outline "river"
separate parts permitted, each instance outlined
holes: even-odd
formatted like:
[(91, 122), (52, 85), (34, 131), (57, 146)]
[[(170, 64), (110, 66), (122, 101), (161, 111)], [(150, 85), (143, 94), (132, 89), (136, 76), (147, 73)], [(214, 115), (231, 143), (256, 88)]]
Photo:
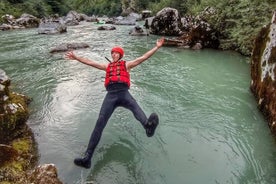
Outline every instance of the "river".
[(93, 157), (91, 169), (83, 169), (73, 164), (73, 159), (84, 152), (89, 138), (96, 121), (101, 104), (106, 92), (103, 85), (105, 73), (72, 60), (64, 60), (63, 53), (49, 54), (50, 49), (62, 43), (83, 42), (90, 44), (90, 48), (74, 51), (79, 55), (91, 58), (100, 62), (107, 62), (104, 57), (110, 57), (110, 49), (115, 45), (122, 45), (126, 51), (125, 60), (131, 60), (141, 55), (154, 46), (157, 36), (152, 35), (148, 37), (134, 37), (128, 35), (129, 26), (116, 26), (116, 31), (97, 31), (98, 24), (82, 22), (79, 26), (68, 27), (67, 33), (59, 35), (39, 35), (36, 29), (19, 30), (0, 32), (0, 68), (5, 70), (12, 81), (11, 90), (30, 96), (33, 100), (29, 107), (31, 112), (28, 122), (34, 133), (38, 146), (40, 156), (39, 164), (54, 163), (58, 169), (59, 178), (65, 183), (72, 184), (96, 183), (103, 184), (251, 184), (269, 184), (276, 183), (276, 147), (275, 140), (271, 134), (267, 124), (257, 107), (256, 101), (250, 91), (250, 68), (249, 59), (233, 52), (225, 52), (208, 49), (194, 51), (170, 47), (163, 47), (147, 61), (131, 71), (132, 84), (130, 91), (147, 115), (153, 112), (159, 113), (160, 123), (153, 138), (148, 138), (140, 124), (136, 121), (131, 112), (122, 108), (117, 109), (109, 121)]

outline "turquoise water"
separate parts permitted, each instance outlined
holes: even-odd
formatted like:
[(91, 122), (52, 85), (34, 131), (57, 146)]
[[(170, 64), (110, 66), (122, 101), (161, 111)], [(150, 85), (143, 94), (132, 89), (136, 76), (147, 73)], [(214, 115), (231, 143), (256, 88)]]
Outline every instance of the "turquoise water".
[(141, 55), (154, 46), (157, 36), (143, 37), (134, 37), (128, 36), (128, 32), (131, 27), (125, 26), (117, 26), (115, 31), (97, 31), (97, 25), (83, 22), (80, 26), (68, 27), (68, 33), (60, 35), (38, 35), (36, 29), (20, 30), (0, 32), (0, 68), (4, 69), (12, 81), (11, 89), (34, 99), (29, 107), (31, 112), (28, 123), (32, 129), (39, 146), (40, 164), (49, 163), (54, 163), (58, 169), (59, 178), (65, 183), (72, 184), (92, 182), (102, 184), (235, 184), (269, 184), (276, 183), (276, 145), (265, 120), (256, 107), (256, 102), (249, 89), (250, 80), (250, 67), (248, 59), (232, 52), (224, 52), (207, 49), (199, 51), (194, 51), (175, 48), (163, 47), (150, 59), (131, 71), (132, 85), (130, 91), (148, 116), (152, 112), (158, 112), (160, 119), (160, 124), (153, 138), (148, 138), (143, 129), (130, 112), (122, 108), (118, 108), (110, 119), (94, 155), (91, 169), (82, 169), (73, 165), (73, 159), (84, 152), (91, 132), (95, 124), (102, 101), (105, 95), (104, 83), (104, 73), (75, 61), (65, 60), (63, 54), (49, 54), (50, 49), (62, 43), (83, 42), (90, 44), (91, 48), (75, 51), (79, 55), (91, 58), (100, 62), (107, 62), (104, 57), (110, 57), (110, 49), (115, 45), (123, 45), (126, 53), (125, 60), (131, 60)]

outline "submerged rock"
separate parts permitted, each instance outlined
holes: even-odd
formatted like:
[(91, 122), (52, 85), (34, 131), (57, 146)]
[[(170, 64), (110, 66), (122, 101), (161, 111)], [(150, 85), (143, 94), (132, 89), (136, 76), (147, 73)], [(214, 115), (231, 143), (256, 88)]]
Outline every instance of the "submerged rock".
[(270, 24), (262, 28), (262, 29), (255, 40), (254, 47), (251, 60), (251, 79), (252, 79), (250, 88), (255, 96), (258, 103), (258, 107), (264, 115), (267, 120), (268, 120), (268, 124), (272, 132), (276, 135), (276, 10), (275, 10)]
[(135, 26), (134, 28), (129, 31), (129, 35), (134, 36), (149, 36), (149, 35), (148, 31), (143, 29), (143, 28), (139, 26)]
[(112, 26), (100, 26), (96, 29), (99, 30), (116, 30), (116, 27)]
[(89, 46), (88, 44), (84, 43), (65, 43), (67, 44), (63, 44), (56, 46), (57, 47), (51, 49), (50, 52), (51, 53), (61, 52), (65, 52), (70, 50), (74, 50), (84, 48), (88, 48)]

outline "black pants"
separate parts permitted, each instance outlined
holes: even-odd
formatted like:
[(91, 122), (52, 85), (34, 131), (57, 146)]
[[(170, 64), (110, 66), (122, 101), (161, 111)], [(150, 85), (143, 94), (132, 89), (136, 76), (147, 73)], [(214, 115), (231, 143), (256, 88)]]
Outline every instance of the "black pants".
[(86, 153), (87, 153), (92, 157), (93, 154), (95, 149), (99, 142), (103, 131), (109, 119), (116, 108), (120, 106), (128, 109), (131, 110), (136, 119), (144, 126), (147, 122), (147, 118), (145, 114), (136, 101), (131, 95), (128, 90), (129, 89), (123, 89), (119, 90), (109, 91), (108, 92), (105, 97), (100, 111), (99, 116), (94, 129), (91, 135), (87, 149)]

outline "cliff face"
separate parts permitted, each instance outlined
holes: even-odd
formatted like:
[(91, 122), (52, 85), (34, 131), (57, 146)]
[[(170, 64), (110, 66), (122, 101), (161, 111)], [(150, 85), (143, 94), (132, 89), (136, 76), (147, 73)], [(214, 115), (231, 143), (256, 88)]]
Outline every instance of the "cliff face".
[(276, 135), (276, 75), (276, 12), (275, 10), (270, 24), (262, 28), (255, 41), (251, 62), (251, 79), (252, 77), (251, 85), (251, 89), (256, 98), (258, 102), (258, 106), (261, 111), (265, 116), (268, 121), (268, 124), (273, 133)]

